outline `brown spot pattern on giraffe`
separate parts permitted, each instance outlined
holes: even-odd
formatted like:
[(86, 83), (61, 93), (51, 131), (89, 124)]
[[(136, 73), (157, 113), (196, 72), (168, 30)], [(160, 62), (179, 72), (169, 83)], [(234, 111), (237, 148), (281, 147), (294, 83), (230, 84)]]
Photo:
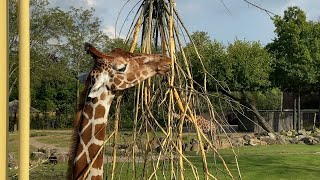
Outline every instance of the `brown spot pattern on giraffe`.
[(121, 81), (116, 77), (115, 79), (114, 77), (114, 81), (116, 85), (120, 85)]
[(105, 114), (105, 107), (103, 107), (100, 103), (96, 108), (95, 110), (94, 119), (103, 118)]
[(107, 96), (106, 93), (102, 93), (100, 97), (100, 100), (105, 100)]
[(132, 81), (135, 79), (135, 75), (133, 73), (129, 73), (127, 76), (127, 81), (131, 82)]
[(97, 103), (99, 99), (97, 97), (93, 99), (92, 102), (94, 104), (96, 104)]
[(101, 146), (95, 144), (92, 144), (88, 147), (89, 157), (91, 161), (95, 156), (99, 150)]
[(88, 124), (89, 120), (89, 119), (83, 116), (83, 118), (79, 128), (79, 131), (82, 131), (84, 127)]
[(77, 162), (75, 169), (79, 171), (75, 171), (75, 177), (79, 177), (82, 172), (80, 171), (82, 171), (86, 168), (87, 164), (87, 160), (85, 152), (79, 159)]
[(95, 126), (95, 138), (98, 140), (103, 141), (105, 140), (105, 136), (106, 126), (105, 124), (98, 124), (96, 125)]
[(91, 140), (92, 132), (92, 124), (90, 124), (82, 134), (82, 139), (85, 145), (87, 145), (90, 140)]
[[(91, 119), (93, 116), (93, 108), (89, 105), (87, 106), (86, 106), (85, 110), (84, 110), (86, 114), (87, 114), (89, 119)], [(96, 97), (95, 99), (97, 99)]]
[(103, 165), (103, 151), (101, 151), (98, 156), (97, 159), (96, 158), (94, 165), (93, 163), (93, 168), (101, 168)]
[(99, 176), (93, 176), (92, 175), (91, 180), (102, 180), (102, 176), (98, 175)]

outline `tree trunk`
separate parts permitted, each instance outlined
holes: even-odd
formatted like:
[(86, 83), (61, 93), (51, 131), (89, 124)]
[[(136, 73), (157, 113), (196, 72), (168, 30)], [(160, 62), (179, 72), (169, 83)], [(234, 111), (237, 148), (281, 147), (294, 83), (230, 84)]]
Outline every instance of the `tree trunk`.
[(301, 128), (301, 105), (300, 107), (301, 103), (301, 96), (300, 91), (299, 89), (298, 96), (297, 104), (298, 108), (297, 119), (298, 123), (297, 130), (300, 130)]
[(293, 129), (296, 130), (297, 128), (296, 123), (297, 125), (296, 120), (297, 122), (296, 113), (296, 109), (297, 99), (296, 94), (294, 94), (294, 98), (293, 111)]
[(266, 121), (261, 115), (256, 108), (249, 100), (247, 96), (246, 96), (244, 92), (242, 92), (244, 98), (242, 99), (237, 98), (232, 95), (223, 89), (221, 89), (221, 92), (225, 95), (235, 100), (241, 104), (250, 108), (251, 108), (254, 114), (257, 118), (258, 121), (262, 128), (268, 132), (272, 133), (274, 132), (273, 129)]
[(256, 107), (252, 104), (247, 96), (244, 92), (242, 92), (243, 100), (244, 100), (244, 104), (250, 108), (253, 112), (257, 118), (258, 121), (262, 128), (268, 132), (274, 132), (273, 129), (264, 118), (258, 111)]
[(319, 101), (319, 105), (318, 118), (318, 124), (319, 122), (318, 127), (320, 127), (320, 88), (318, 94)]

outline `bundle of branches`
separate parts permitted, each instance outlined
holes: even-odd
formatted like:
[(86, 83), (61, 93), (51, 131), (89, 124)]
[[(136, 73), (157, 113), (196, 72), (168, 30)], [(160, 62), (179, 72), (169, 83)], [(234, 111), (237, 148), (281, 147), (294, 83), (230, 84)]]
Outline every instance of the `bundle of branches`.
[[(137, 11), (128, 33), (126, 41), (131, 44), (131, 52), (136, 51), (137, 44), (141, 43), (139, 49), (142, 53), (157, 53), (161, 52), (170, 56), (172, 60), (172, 66), (171, 73), (166, 77), (156, 77), (141, 84), (135, 89), (135, 105), (134, 126), (132, 134), (132, 143), (130, 143), (130, 150), (127, 154), (129, 163), (127, 163), (128, 169), (126, 173), (132, 173), (132, 178), (151, 179), (158, 178), (183, 179), (187, 176), (192, 179), (198, 179), (203, 176), (206, 179), (216, 179), (219, 174), (234, 179), (234, 176), (241, 177), (236, 155), (234, 152), (234, 157), (237, 171), (232, 173), (217, 149), (218, 141), (215, 137), (217, 131), (206, 133), (203, 127), (199, 121), (199, 113), (204, 111), (210, 116), (209, 120), (210, 126), (220, 130), (223, 134), (225, 132), (222, 126), (223, 120), (218, 122), (214, 107), (207, 93), (206, 86), (206, 79), (209, 75), (202, 63), (203, 71), (205, 76), (203, 85), (196, 83), (193, 79), (192, 72), (190, 68), (190, 62), (183, 46), (189, 40), (192, 44), (193, 42), (178, 13), (174, 0), (142, 0), (137, 3), (135, 7)], [(200, 172), (196, 164), (197, 159), (187, 156), (183, 150), (184, 146), (183, 140), (188, 139), (190, 134), (183, 133), (183, 128), (187, 122), (192, 124), (195, 130), (195, 138), (198, 143), (200, 152), (202, 157), (202, 165)], [(124, 163), (120, 169), (115, 167), (121, 163), (117, 163), (117, 144), (119, 114), (120, 110), (121, 94), (117, 101), (116, 116), (114, 126), (114, 137), (113, 141), (114, 147), (113, 153), (112, 178), (118, 174), (122, 174)], [(207, 158), (205, 147), (212, 149), (210, 156), (215, 158)], [(197, 53), (199, 62), (201, 62), (201, 56)], [(195, 45), (194, 50), (198, 52)], [(157, 143), (157, 147), (152, 146)], [(164, 123), (160, 122), (164, 119)], [(139, 144), (142, 144), (139, 149)]]

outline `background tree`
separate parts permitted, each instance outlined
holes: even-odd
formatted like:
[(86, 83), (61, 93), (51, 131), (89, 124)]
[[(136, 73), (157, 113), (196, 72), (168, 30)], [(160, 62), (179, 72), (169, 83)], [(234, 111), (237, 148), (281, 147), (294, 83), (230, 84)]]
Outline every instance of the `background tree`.
[[(300, 115), (300, 93), (303, 91), (310, 91), (310, 88), (316, 86), (319, 80), (319, 75), (318, 71), (320, 46), (319, 41), (319, 30), (316, 24), (312, 22), (308, 22), (305, 14), (299, 7), (289, 7), (284, 13), (284, 17), (275, 16), (274, 21), (276, 37), (273, 42), (267, 45), (267, 47), (271, 53), (275, 56), (275, 60), (273, 62), (273, 66), (274, 70), (271, 75), (272, 82), (278, 87), (285, 91), (294, 93), (294, 113), (296, 112), (296, 102), (298, 98), (298, 115)], [(294, 128), (296, 124), (294, 115)], [(300, 121), (299, 123), (298, 129), (300, 127)], [(300, 118), (298, 117), (298, 122)]]

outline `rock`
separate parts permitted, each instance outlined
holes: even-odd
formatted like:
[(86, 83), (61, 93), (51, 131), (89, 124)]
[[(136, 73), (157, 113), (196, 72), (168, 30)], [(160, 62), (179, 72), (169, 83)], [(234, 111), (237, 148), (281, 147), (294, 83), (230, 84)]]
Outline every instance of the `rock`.
[(320, 134), (320, 129), (318, 128), (314, 128), (313, 130), (312, 128), (312, 133), (316, 134)]
[(51, 149), (49, 150), (50, 154), (51, 155), (57, 153), (57, 149)]
[(286, 136), (290, 136), (289, 137), (293, 136), (293, 135), (292, 131), (288, 131), (286, 134)]
[(280, 133), (280, 135), (286, 135), (288, 133), (284, 130), (281, 130)]
[(306, 136), (307, 134), (305, 129), (300, 130), (298, 131), (298, 135), (302, 135)]
[(243, 136), (243, 138), (245, 141), (249, 141), (251, 138), (251, 136), (247, 134)]
[(56, 164), (58, 163), (58, 158), (56, 153), (54, 153), (48, 158), (49, 162), (49, 163)]
[(57, 160), (59, 163), (68, 162), (69, 158), (69, 154), (67, 153), (59, 153), (57, 156)]
[(305, 135), (299, 135), (295, 137), (299, 140), (297, 141), (300, 141), (306, 137), (308, 136)]
[(268, 133), (269, 138), (275, 140), (276, 140), (276, 135), (273, 133)]
[(41, 152), (45, 154), (49, 153), (49, 151), (48, 147), (44, 146), (40, 148), (39, 147), (38, 152)]
[(8, 154), (8, 165), (9, 169), (16, 169), (14, 170), (18, 169), (18, 162), (15, 158), (15, 157), (10, 154)]
[[(236, 138), (238, 139), (233, 139), (232, 141), (232, 145), (236, 147), (240, 147), (244, 145), (245, 142), (243, 138)], [(228, 143), (230, 142), (225, 142)]]
[(305, 144), (312, 145), (314, 145), (319, 143), (317, 140), (316, 141), (314, 137), (309, 136), (304, 138), (303, 138), (299, 141), (303, 141)]
[(259, 143), (259, 145), (267, 145), (267, 142), (266, 142), (262, 140), (260, 140)]
[(48, 155), (42, 152), (32, 152), (30, 156), (30, 159), (35, 160), (45, 160), (49, 157), (46, 156)]
[(298, 144), (299, 140), (296, 136), (294, 139), (293, 137), (290, 141), (291, 144)]
[(269, 145), (278, 144), (278, 141), (273, 139), (267, 138), (263, 138), (265, 139), (260, 139), (264, 141)]
[(256, 139), (250, 139), (248, 143), (248, 145), (255, 146), (259, 143), (257, 141), (259, 140)]

